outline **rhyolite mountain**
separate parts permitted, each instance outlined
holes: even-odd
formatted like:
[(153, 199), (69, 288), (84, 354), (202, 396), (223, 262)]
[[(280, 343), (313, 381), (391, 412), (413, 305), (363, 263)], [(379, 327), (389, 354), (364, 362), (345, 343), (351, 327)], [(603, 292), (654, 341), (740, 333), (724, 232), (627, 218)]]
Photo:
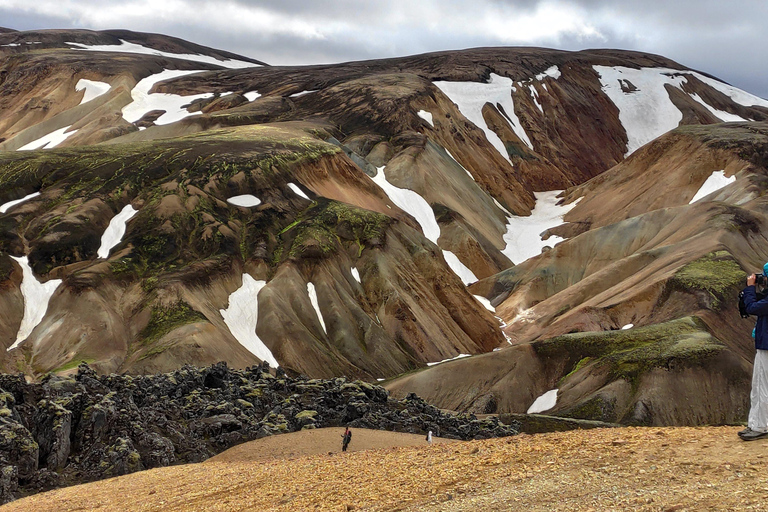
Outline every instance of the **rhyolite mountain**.
[[(0, 340), (2, 369), (30, 374), (69, 373), (83, 360), (101, 373), (152, 373), (223, 360), (239, 369), (266, 361), (296, 375), (382, 379), (394, 395), (415, 392), (439, 407), (485, 413), (525, 412), (541, 397), (537, 410), (570, 417), (639, 424), (694, 424), (738, 421), (746, 415), (752, 355), (749, 321), (739, 318), (735, 298), (747, 275), (768, 260), (765, 232), (768, 147), (768, 102), (661, 56), (616, 50), (561, 51), (539, 48), (483, 48), (332, 65), (278, 67), (161, 35), (118, 31), (0, 31)], [(540, 231), (534, 221), (544, 210), (557, 212)], [(534, 237), (522, 228), (533, 221)]]

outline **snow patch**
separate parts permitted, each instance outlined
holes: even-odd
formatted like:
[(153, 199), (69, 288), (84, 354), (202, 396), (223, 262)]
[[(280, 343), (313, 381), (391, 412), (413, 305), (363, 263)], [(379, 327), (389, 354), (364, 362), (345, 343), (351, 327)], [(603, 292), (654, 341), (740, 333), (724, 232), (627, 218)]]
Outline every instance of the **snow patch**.
[[(678, 126), (684, 116), (671, 100), (664, 85), (669, 85), (681, 89), (686, 80), (681, 71), (662, 68), (647, 68), (635, 69), (617, 66), (612, 67), (596, 65), (592, 66), (599, 75), (603, 90), (619, 110), (619, 118), (627, 134), (628, 140), (626, 157), (645, 144)], [(622, 85), (629, 91), (624, 92)]]
[(630, 324), (632, 323), (624, 325), (621, 329), (623, 330), (627, 330), (630, 329), (634, 327), (634, 324)]
[(538, 93), (533, 85), (528, 85), (529, 89), (531, 93), (532, 99), (533, 99), (535, 104), (542, 114), (544, 112), (542, 104), (540, 102)]
[(386, 194), (392, 202), (404, 211), (414, 217), (421, 226), (426, 238), (436, 244), (440, 234), (440, 229), (435, 217), (434, 212), (428, 202), (421, 196), (412, 190), (399, 188), (388, 182), (385, 175), (384, 166), (377, 168), (377, 174), (372, 179)]
[(451, 269), (462, 281), (466, 286), (479, 280), (477, 278), (471, 270), (463, 264), (455, 254), (447, 250), (443, 250), (443, 255), (446, 262)]
[(203, 72), (206, 70), (166, 70), (140, 80), (130, 93), (134, 101), (122, 108), (123, 118), (130, 123), (134, 123), (140, 119), (147, 113), (154, 110), (162, 110), (166, 111), (155, 121), (155, 125), (164, 125), (178, 121), (189, 116), (202, 114), (202, 112), (189, 112), (183, 107), (196, 99), (208, 98), (213, 97), (213, 93), (208, 93), (186, 96), (167, 93), (149, 93), (153, 86), (159, 82), (195, 73)]
[(256, 91), (251, 91), (243, 94), (243, 95), (249, 102), (253, 101), (258, 98), (262, 95)]
[(427, 363), (427, 366), (432, 366), (446, 362), (455, 360), (471, 356), (471, 354), (459, 354), (458, 356), (440, 361)]
[(434, 127), (433, 118), (432, 114), (430, 112), (423, 110), (419, 110), (417, 113), (418, 116), (423, 119), (433, 127)]
[(553, 65), (542, 73), (535, 75), (535, 79), (539, 81), (543, 80), (548, 77), (555, 79), (559, 79), (561, 77), (561, 73), (557, 65)]
[(699, 95), (694, 93), (695, 94), (689, 94), (689, 96), (703, 106), (708, 110), (716, 117), (720, 120), (724, 122), (738, 122), (749, 121), (737, 115), (724, 111), (715, 108), (707, 103)]
[(15, 206), (32, 198), (39, 196), (41, 192), (35, 192), (30, 194), (19, 199), (10, 201), (0, 206), (0, 213), (4, 213), (14, 206)]
[(234, 196), (227, 199), (227, 202), (234, 205), (244, 207), (254, 207), (261, 204), (261, 200), (255, 196), (248, 194), (244, 194), (242, 195)]
[(229, 296), (227, 309), (221, 309), (220, 313), (234, 338), (250, 352), (263, 361), (267, 361), (270, 366), (277, 368), (279, 364), (269, 349), (263, 342), (256, 333), (256, 329), (258, 321), (258, 294), (266, 286), (266, 281), (256, 280), (245, 272), (242, 279), (242, 286)]
[(110, 90), (111, 86), (109, 83), (84, 79), (80, 79), (75, 86), (75, 90), (78, 91), (85, 90), (84, 96), (80, 103), (81, 105), (90, 101), (106, 93)]
[(78, 50), (125, 53), (133, 53), (151, 55), (197, 62), (212, 64), (233, 69), (237, 68), (258, 67), (258, 64), (232, 59), (221, 60), (210, 56), (195, 54), (181, 54), (162, 51), (125, 41), (121, 39), (119, 45), (89, 45), (72, 42), (65, 43)]
[(76, 130), (66, 133), (70, 129), (71, 125), (62, 128), (54, 131), (23, 146), (17, 149), (20, 150), (28, 150), (49, 149), (56, 146), (74, 134), (79, 130)]
[(555, 389), (548, 391), (536, 399), (531, 406), (527, 409), (527, 414), (535, 414), (543, 412), (552, 409), (556, 405), (557, 399), (558, 389)]
[(317, 295), (315, 287), (313, 283), (309, 282), (307, 285), (307, 289), (310, 300), (317, 314), (317, 316), (324, 332), (327, 334), (327, 329), (320, 309)]
[(502, 251), (514, 264), (518, 264), (534, 256), (538, 255), (545, 246), (553, 246), (564, 239), (557, 236), (550, 236), (548, 240), (542, 240), (541, 233), (548, 229), (562, 224), (563, 216), (575, 206), (576, 201), (567, 205), (557, 206), (558, 196), (561, 191), (535, 192), (536, 204), (530, 216), (525, 217), (515, 216), (508, 217), (507, 231), (503, 236), (506, 246)]
[(529, 147), (533, 147), (514, 110), (514, 104), (512, 96), (514, 82), (510, 79), (491, 72), (489, 83), (437, 81), (433, 83), (452, 101), (456, 104), (462, 114), (485, 133), (487, 139), (505, 159), (512, 163), (502, 140), (486, 124), (482, 114), (482, 108), (487, 102), (495, 106), (500, 106), (506, 115), (507, 120), (511, 122), (511, 127), (521, 140)]
[[(599, 75), (603, 90), (619, 109), (619, 116), (629, 139), (626, 156), (631, 154), (640, 147), (668, 131), (677, 127), (682, 119), (682, 114), (671, 101), (664, 85), (669, 85), (682, 90), (682, 86), (687, 82), (687, 76), (695, 77), (707, 85), (724, 94), (740, 105), (768, 107), (768, 101), (694, 71), (663, 68), (646, 68), (636, 69), (614, 66), (592, 66)], [(723, 121), (744, 121), (741, 117), (714, 108), (696, 94), (688, 95)], [(622, 90), (623, 84), (628, 92)]]
[(473, 295), (473, 297), (477, 300), (489, 311), (495, 313), (495, 308), (488, 299), (482, 296), (478, 295)]
[(317, 92), (317, 90), (305, 90), (307, 91), (303, 91), (296, 93), (292, 94), (288, 97), (294, 98), (297, 98), (305, 95)]
[(736, 177), (734, 176), (726, 177), (724, 169), (720, 171), (714, 171), (701, 186), (689, 203), (690, 204), (694, 203), (736, 181)]
[(305, 199), (310, 200), (310, 198), (303, 192), (299, 186), (292, 182), (287, 184), (290, 189), (296, 194)]
[(43, 319), (47, 310), (50, 299), (62, 280), (58, 279), (52, 279), (44, 283), (37, 281), (29, 264), (27, 256), (18, 257), (10, 256), (22, 267), (22, 280), (20, 288), (24, 301), (24, 311), (20, 327), (15, 342), (6, 350), (9, 351), (19, 346), (23, 341), (27, 339), (33, 330)]
[(97, 252), (98, 258), (107, 258), (111, 250), (115, 247), (122, 241), (122, 237), (125, 235), (127, 222), (138, 212), (129, 203), (116, 216), (111, 219), (109, 224), (101, 238), (101, 244)]
[(358, 269), (354, 267), (352, 267), (351, 270), (351, 274), (356, 281), (362, 285), (360, 275)]

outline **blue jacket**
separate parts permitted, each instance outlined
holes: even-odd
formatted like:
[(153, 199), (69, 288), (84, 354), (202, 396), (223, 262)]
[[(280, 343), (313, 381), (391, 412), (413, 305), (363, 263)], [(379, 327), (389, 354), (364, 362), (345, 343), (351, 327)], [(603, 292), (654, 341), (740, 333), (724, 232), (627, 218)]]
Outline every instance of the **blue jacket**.
[(768, 296), (758, 301), (756, 295), (756, 290), (755, 286), (747, 286), (743, 291), (743, 297), (747, 313), (758, 316), (755, 328), (755, 349), (768, 350)]

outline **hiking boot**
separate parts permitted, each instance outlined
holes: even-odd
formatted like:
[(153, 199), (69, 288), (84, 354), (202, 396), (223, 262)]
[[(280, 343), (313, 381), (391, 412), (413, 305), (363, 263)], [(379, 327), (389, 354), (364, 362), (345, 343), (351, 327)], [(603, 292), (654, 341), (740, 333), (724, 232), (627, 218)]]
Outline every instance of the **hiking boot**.
[(756, 431), (750, 429), (750, 431), (744, 434), (740, 434), (740, 438), (745, 441), (750, 441), (760, 439), (768, 436), (768, 432), (764, 432)]
[(740, 436), (752, 432), (752, 430), (750, 427), (746, 427), (746, 428), (742, 430), (737, 433)]

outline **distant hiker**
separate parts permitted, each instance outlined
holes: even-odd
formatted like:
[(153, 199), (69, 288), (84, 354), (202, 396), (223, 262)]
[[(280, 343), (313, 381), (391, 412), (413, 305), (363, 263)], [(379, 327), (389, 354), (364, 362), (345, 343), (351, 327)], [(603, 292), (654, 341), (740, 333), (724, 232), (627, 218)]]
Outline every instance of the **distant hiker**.
[(432, 443), (432, 438), (433, 434), (431, 430), (429, 430), (426, 437), (426, 440), (430, 446)]
[(753, 369), (752, 385), (750, 398), (751, 402), (747, 428), (737, 433), (743, 441), (755, 440), (768, 436), (768, 296), (764, 293), (757, 293), (757, 284), (764, 288), (768, 282), (768, 262), (763, 267), (762, 275), (751, 274), (747, 279), (747, 287), (742, 291), (745, 309), (748, 314), (757, 316), (757, 320), (753, 335), (755, 342), (756, 354)]
[(352, 435), (351, 431), (350, 431), (349, 427), (347, 427), (344, 434), (342, 436), (343, 439), (342, 444), (342, 451), (347, 451), (347, 449), (350, 443)]

